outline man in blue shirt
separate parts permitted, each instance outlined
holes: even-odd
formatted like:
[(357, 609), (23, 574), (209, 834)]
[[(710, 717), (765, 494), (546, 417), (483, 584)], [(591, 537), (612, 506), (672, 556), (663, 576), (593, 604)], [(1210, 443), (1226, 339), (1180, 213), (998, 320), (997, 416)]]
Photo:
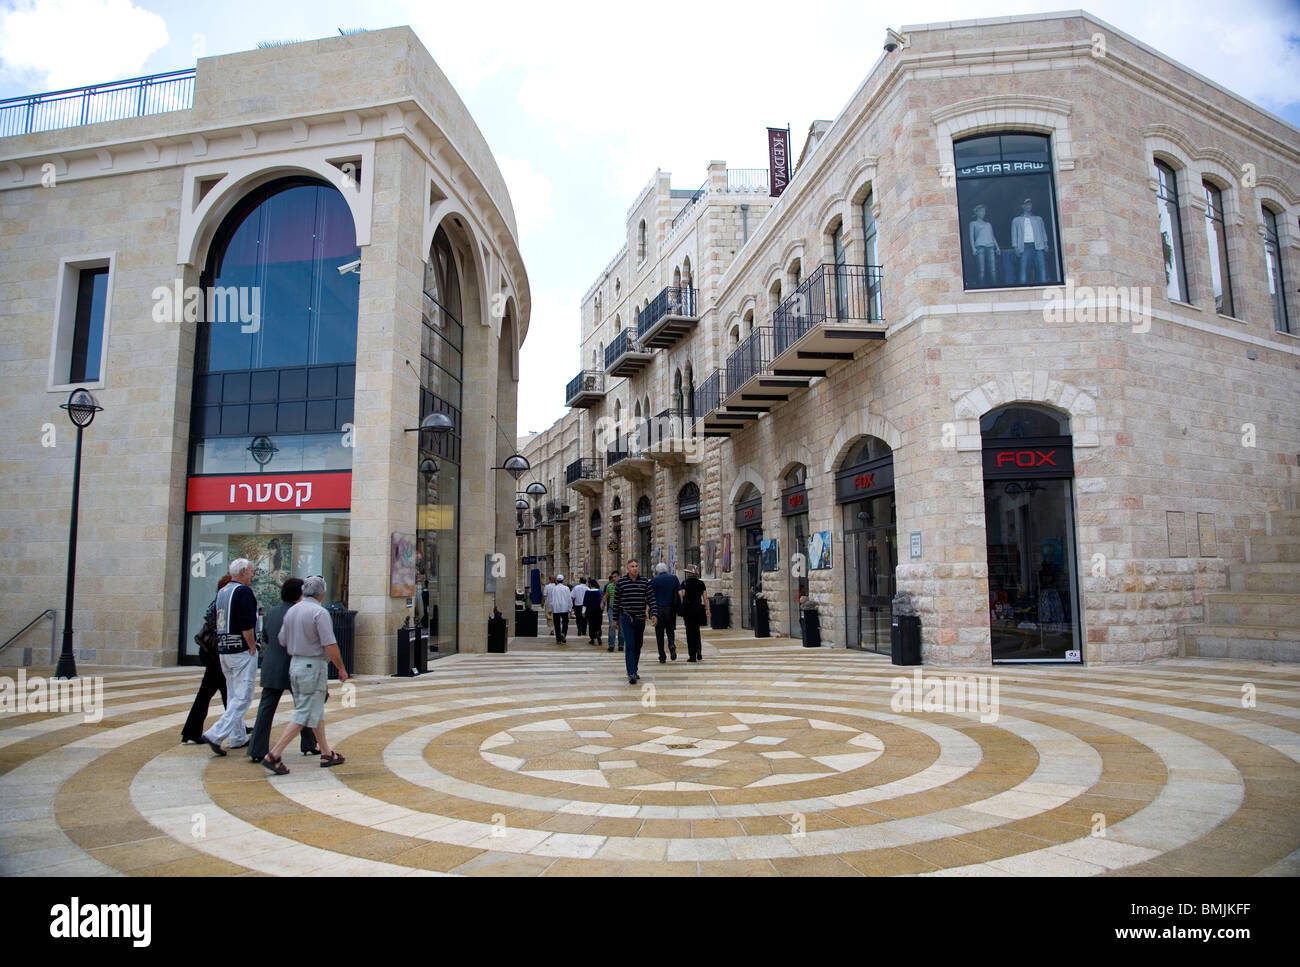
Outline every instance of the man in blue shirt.
[(681, 585), (675, 574), (669, 572), (667, 564), (659, 563), (656, 567), (656, 575), (650, 582), (658, 613), (658, 622), (654, 625), (660, 663), (666, 663), (665, 646), (665, 635), (672, 660), (676, 662), (675, 631), (677, 604)]

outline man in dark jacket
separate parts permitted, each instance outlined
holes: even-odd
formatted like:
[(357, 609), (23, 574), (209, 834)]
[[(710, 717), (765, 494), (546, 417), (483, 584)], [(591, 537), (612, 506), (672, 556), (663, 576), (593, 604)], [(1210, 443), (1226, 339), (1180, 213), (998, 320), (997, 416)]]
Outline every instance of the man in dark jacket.
[(656, 566), (656, 575), (650, 582), (658, 613), (658, 620), (655, 626), (655, 631), (659, 660), (662, 664), (667, 661), (665, 653), (665, 636), (672, 660), (677, 661), (677, 651), (675, 645), (675, 631), (677, 607), (681, 585), (675, 574), (669, 572), (667, 564), (661, 563)]
[[(264, 638), (261, 668), (261, 696), (256, 720), (249, 745), (249, 756), (254, 763), (260, 763), (267, 752), (274, 714), (284, 692), (289, 689), (289, 657), (279, 638), (284, 616), (290, 607), (301, 599), (303, 580), (291, 576), (281, 587), (281, 599), (264, 618)], [(303, 755), (315, 755), (320, 754), (311, 728), (304, 728), (301, 733), (300, 748)]]

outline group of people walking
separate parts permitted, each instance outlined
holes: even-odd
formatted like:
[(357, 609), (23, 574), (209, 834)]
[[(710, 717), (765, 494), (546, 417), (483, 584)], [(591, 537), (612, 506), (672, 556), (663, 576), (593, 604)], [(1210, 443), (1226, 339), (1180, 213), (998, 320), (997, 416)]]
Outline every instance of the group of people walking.
[(687, 639), (688, 663), (702, 662), (700, 627), (710, 619), (704, 583), (698, 577), (698, 567), (688, 567), (686, 581), (679, 581), (663, 562), (657, 565), (655, 577), (650, 580), (639, 574), (639, 561), (627, 561), (627, 574), (612, 571), (603, 589), (594, 578), (583, 579), (570, 590), (559, 573), (542, 590), (544, 607), (558, 644), (566, 644), (570, 615), (575, 618), (579, 635), (587, 635), (589, 645), (599, 646), (601, 637), (601, 615), (609, 614), (607, 650), (624, 652), (629, 685), (639, 682), (639, 661), (647, 619), (654, 628), (659, 662), (677, 661), (676, 632), (677, 617), (682, 617)]
[[(182, 743), (207, 744), (215, 756), (228, 755), (222, 744), (228, 740), (230, 749), (247, 748), (250, 759), (279, 776), (290, 772), (281, 759), (284, 749), (298, 736), (302, 755), (319, 755), (321, 768), (343, 764), (345, 758), (329, 745), (324, 730), (324, 705), (328, 695), (328, 665), (334, 663), (342, 683), (348, 679), (328, 612), (322, 605), (327, 588), (323, 577), (287, 578), (281, 586), (281, 599), (264, 618), (262, 642), (257, 641), (258, 605), (250, 586), (254, 564), (243, 558), (233, 561), (205, 615), (204, 627), (197, 637), (205, 673), (182, 733)], [(291, 721), (274, 747), (268, 748), (274, 714), (285, 690), (291, 691), (295, 705)], [(243, 718), (251, 704), (261, 649), (261, 699), (251, 737)], [(211, 698), (218, 690), (222, 695), (225, 712), (212, 728), (202, 730)]]

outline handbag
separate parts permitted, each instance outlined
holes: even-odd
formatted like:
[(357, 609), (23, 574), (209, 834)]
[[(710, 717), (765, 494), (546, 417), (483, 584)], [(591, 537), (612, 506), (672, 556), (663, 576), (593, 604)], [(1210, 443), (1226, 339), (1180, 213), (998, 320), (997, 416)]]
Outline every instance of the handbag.
[(204, 623), (200, 631), (194, 636), (194, 640), (199, 647), (201, 655), (215, 657), (217, 653), (218, 636), (216, 630), (215, 600), (205, 614)]

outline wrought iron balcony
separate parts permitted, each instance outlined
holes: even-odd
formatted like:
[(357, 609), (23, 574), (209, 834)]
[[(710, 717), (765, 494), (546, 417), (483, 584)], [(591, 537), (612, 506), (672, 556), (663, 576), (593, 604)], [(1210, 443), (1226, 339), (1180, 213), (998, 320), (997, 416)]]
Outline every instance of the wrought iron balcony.
[(183, 70), (76, 88), (0, 100), (0, 138), (192, 108), (196, 69)]
[(579, 458), (566, 467), (566, 485), (580, 493), (586, 496), (598, 496), (603, 488), (603, 470), (601, 458)]
[(516, 534), (518, 535), (531, 532), (537, 530), (538, 522), (535, 512), (531, 511), (516, 511)]
[(566, 405), (575, 408), (589, 408), (595, 405), (603, 399), (605, 394), (605, 373), (601, 371), (589, 370), (583, 370), (573, 379), (568, 382), (566, 389)]
[(775, 374), (824, 375), (828, 364), (852, 358), (855, 350), (868, 340), (885, 338), (881, 298), (882, 271), (879, 266), (838, 265), (827, 263), (817, 267), (774, 312), (774, 346)]
[(779, 375), (773, 373), (771, 367), (774, 356), (774, 333), (772, 327), (756, 327), (727, 358), (725, 372), (726, 386), (725, 407), (730, 411), (755, 413), (769, 411), (773, 405), (788, 400), (792, 391), (809, 386), (809, 379), (797, 376)]
[(610, 375), (618, 377), (632, 376), (646, 367), (653, 358), (653, 354), (640, 344), (631, 328), (623, 328), (605, 349), (605, 371)]
[(641, 345), (648, 348), (668, 348), (690, 332), (697, 323), (697, 290), (689, 287), (670, 286), (663, 289), (650, 304), (638, 312), (638, 339)]
[(701, 441), (695, 436), (695, 424), (690, 410), (671, 408), (663, 411), (641, 424), (638, 435), (643, 455), (662, 465), (680, 465), (686, 463), (697, 463), (702, 456)]
[(612, 470), (615, 465), (625, 459), (630, 455), (628, 450), (613, 449), (607, 450), (606, 461), (606, 467)]
[(678, 227), (678, 225), (685, 221), (694, 205), (700, 201), (707, 193), (708, 187), (707, 179), (704, 184), (694, 192), (675, 216), (671, 224), (669, 231), (670, 233)]
[(702, 423), (703, 437), (727, 437), (745, 427), (746, 423), (757, 419), (757, 414), (752, 412), (730, 412), (725, 409), (726, 387), (725, 375), (722, 370), (716, 370), (695, 389), (695, 421), (698, 428)]

